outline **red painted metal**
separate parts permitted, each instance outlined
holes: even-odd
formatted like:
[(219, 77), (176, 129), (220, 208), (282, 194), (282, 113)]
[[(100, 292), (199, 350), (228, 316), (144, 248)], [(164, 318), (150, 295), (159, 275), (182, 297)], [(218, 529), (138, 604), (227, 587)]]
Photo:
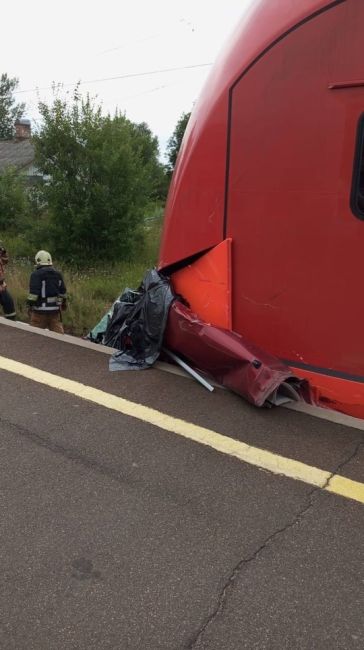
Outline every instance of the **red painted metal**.
[[(350, 200), (358, 121), (364, 112), (364, 88), (352, 79), (364, 79), (364, 61), (362, 27), (364, 20), (364, 0), (301, 0), (297, 3), (290, 0), (262, 0), (251, 5), (214, 68), (193, 113), (183, 142), (168, 199), (159, 268), (165, 268), (215, 246), (228, 236), (233, 241), (232, 302), (232, 329), (269, 353), (304, 368), (341, 376), (340, 386), (347, 376), (360, 384), (364, 375), (364, 305), (362, 285), (364, 240), (364, 223), (351, 213)], [(333, 79), (340, 79), (340, 92), (332, 92)], [(364, 403), (359, 411), (364, 418)], [(341, 387), (336, 396), (340, 402)]]
[(174, 273), (172, 279), (172, 285), (175, 293), (183, 296), (193, 312), (197, 312), (200, 318), (212, 325), (230, 330), (232, 329), (231, 272), (231, 239), (227, 239), (194, 262)]
[(329, 85), (329, 89), (332, 90), (338, 90), (352, 88), (364, 87), (364, 80), (358, 80), (354, 81), (338, 82), (330, 83)]
[(249, 342), (237, 333), (217, 327), (203, 321), (187, 307), (177, 300), (171, 305), (164, 337), (164, 341), (167, 348), (181, 354), (197, 368), (207, 373), (222, 385), (237, 393), (256, 406), (260, 407), (266, 405), (277, 403), (277, 390), (287, 398), (286, 386), (288, 382), (296, 390), (309, 395), (305, 382), (295, 380), (289, 367)]

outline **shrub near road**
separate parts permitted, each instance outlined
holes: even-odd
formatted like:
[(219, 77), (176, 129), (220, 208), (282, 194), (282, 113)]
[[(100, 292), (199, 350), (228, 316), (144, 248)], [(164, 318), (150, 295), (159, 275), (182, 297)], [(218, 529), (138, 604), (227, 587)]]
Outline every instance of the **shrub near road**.
[(0, 175), (0, 238), (5, 241), (12, 260), (8, 269), (8, 283), (17, 305), (17, 318), (27, 322), (26, 297), (35, 252), (40, 249), (50, 250), (57, 267), (63, 272), (68, 290), (68, 310), (63, 314), (65, 329), (68, 333), (83, 335), (94, 326), (126, 286), (137, 288), (147, 269), (156, 265), (163, 208), (172, 171), (189, 114), (182, 114), (168, 146), (169, 165), (165, 167), (159, 160), (158, 142), (146, 123), (135, 124), (121, 114), (103, 116), (101, 110), (89, 97), (83, 100), (76, 89), (70, 99), (63, 100), (56, 96), (52, 104), (39, 103), (42, 124), (32, 139), (36, 152), (36, 167), (43, 175), (43, 181), (29, 187), (15, 170), (9, 169)]
[(143, 235), (143, 221), (147, 204), (158, 196), (163, 187), (164, 169), (158, 158), (158, 141), (145, 123), (135, 124), (120, 114), (103, 116), (100, 107), (95, 106), (90, 98), (82, 99), (75, 90), (72, 103), (56, 98), (51, 106), (40, 102), (39, 107), (42, 118), (40, 130), (34, 137), (37, 167), (45, 177), (42, 189), (44, 210), (46, 218), (41, 225), (55, 257), (77, 264), (93, 265), (98, 261), (108, 261), (131, 260), (140, 246)]
[[(136, 252), (134, 260), (121, 262), (98, 262), (93, 266), (77, 268), (64, 262), (55, 260), (53, 265), (63, 271), (68, 293), (68, 309), (63, 314), (64, 326), (67, 333), (79, 336), (86, 334), (100, 319), (108, 310), (114, 301), (125, 287), (137, 288), (141, 281), (147, 269), (153, 267), (157, 261), (162, 215), (162, 206), (150, 206), (148, 224), (144, 229), (143, 242)], [(28, 322), (28, 317), (26, 305), (29, 277), (33, 267), (32, 250), (28, 243), (21, 237), (12, 236), (6, 233), (1, 233), (12, 257), (7, 274), (9, 287), (16, 303), (18, 320)]]
[(8, 269), (8, 283), (17, 305), (17, 315), (20, 320), (29, 320), (25, 304), (35, 251), (41, 249), (51, 250), (56, 266), (64, 273), (68, 291), (68, 309), (63, 316), (66, 331), (81, 336), (96, 324), (125, 286), (138, 286), (147, 268), (156, 264), (162, 206), (167, 191), (168, 179), (165, 168), (159, 159), (158, 141), (145, 123), (133, 123), (121, 114), (103, 116), (101, 109), (89, 97), (83, 99), (76, 88), (72, 96), (65, 99), (56, 96), (52, 104), (39, 103), (39, 111), (42, 118), (39, 129), (32, 139), (35, 149), (35, 163), (44, 180), (33, 186), (28, 186), (15, 170), (6, 170), (0, 177), (0, 233), (6, 244), (12, 261)]

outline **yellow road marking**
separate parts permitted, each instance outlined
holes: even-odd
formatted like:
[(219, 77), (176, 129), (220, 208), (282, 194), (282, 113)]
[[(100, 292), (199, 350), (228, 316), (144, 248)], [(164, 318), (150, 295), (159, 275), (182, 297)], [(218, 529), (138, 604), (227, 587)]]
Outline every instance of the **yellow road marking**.
[(364, 484), (349, 479), (339, 475), (332, 476), (331, 472), (323, 470), (263, 449), (257, 448), (214, 431), (166, 414), (149, 407), (136, 403), (70, 379), (64, 378), (13, 360), (0, 356), (0, 369), (10, 372), (44, 385), (76, 396), (96, 404), (153, 425), (163, 430), (171, 432), (214, 449), (221, 453), (235, 457), (244, 462), (275, 474), (304, 482), (330, 492), (359, 502), (364, 504)]

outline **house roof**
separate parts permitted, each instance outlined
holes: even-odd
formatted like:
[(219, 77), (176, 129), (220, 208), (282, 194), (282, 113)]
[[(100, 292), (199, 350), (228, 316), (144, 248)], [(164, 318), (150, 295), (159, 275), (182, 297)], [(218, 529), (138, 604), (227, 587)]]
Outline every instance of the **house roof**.
[(34, 147), (29, 139), (20, 140), (16, 140), (0, 140), (0, 171), (4, 170), (7, 166), (13, 166), (20, 169), (32, 163), (34, 159)]

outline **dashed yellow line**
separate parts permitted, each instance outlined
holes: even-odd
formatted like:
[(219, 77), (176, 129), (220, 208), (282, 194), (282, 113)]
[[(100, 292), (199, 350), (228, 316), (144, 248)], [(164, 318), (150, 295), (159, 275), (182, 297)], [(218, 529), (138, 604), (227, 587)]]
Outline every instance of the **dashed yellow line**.
[(343, 497), (357, 501), (364, 504), (364, 484), (349, 479), (339, 475), (334, 476), (329, 472), (248, 444), (228, 437), (217, 432), (171, 416), (149, 407), (125, 399), (70, 379), (64, 378), (19, 362), (0, 356), (0, 369), (7, 371), (47, 386), (76, 396), (96, 404), (153, 425), (161, 429), (181, 436), (214, 449), (219, 452), (237, 458), (241, 461), (276, 474), (304, 482)]

